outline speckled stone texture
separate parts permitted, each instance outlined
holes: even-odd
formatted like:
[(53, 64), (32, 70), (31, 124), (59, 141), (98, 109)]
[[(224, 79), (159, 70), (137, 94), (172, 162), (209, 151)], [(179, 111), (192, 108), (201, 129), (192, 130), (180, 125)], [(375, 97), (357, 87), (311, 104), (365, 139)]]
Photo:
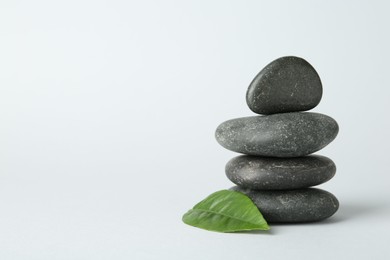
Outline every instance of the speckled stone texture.
[(326, 157), (317, 155), (305, 156), (306, 157), (286, 158), (259, 157), (244, 155), (233, 158), (229, 161), (225, 167), (226, 175), (232, 182), (241, 187), (246, 188), (260, 190), (275, 190), (294, 189), (305, 188), (323, 183), (329, 180), (335, 175), (336, 167), (333, 161)]
[(250, 155), (274, 157), (296, 157), (308, 155), (323, 148), (335, 138), (338, 132), (338, 125), (336, 121), (330, 117), (319, 113), (303, 112), (296, 112), (292, 113), (286, 113), (263, 116), (257, 116), (240, 118), (229, 120), (219, 125), (216, 131), (215, 135), (217, 142), (227, 149), (236, 152)]
[(294, 190), (274, 191), (257, 191), (245, 189), (236, 186), (230, 189), (246, 194), (256, 205), (268, 223), (289, 223), (310, 222), (321, 221), (333, 215), (339, 209), (339, 203), (334, 195), (326, 191), (320, 189), (312, 188)]
[(321, 221), (331, 216), (338, 210), (339, 202), (333, 194), (323, 190), (309, 187), (321, 184), (329, 180), (335, 175), (336, 167), (333, 161), (327, 157), (311, 154), (320, 150), (334, 140), (338, 133), (339, 129), (337, 122), (332, 118), (321, 113), (304, 112), (317, 106), (321, 100), (323, 92), (321, 80), (314, 68), (304, 59), (297, 57), (290, 56), (280, 58), (267, 65), (252, 81), (246, 93), (246, 100), (249, 107), (252, 111), (263, 116), (255, 116), (232, 119), (222, 123), (216, 129), (215, 136), (218, 143), (228, 150), (244, 154), (231, 159), (226, 165), (225, 169), (226, 175), (236, 186), (230, 189), (245, 193), (257, 206), (268, 223), (295, 223)]
[(246, 99), (249, 108), (254, 112), (260, 114), (270, 114), (290, 112), (303, 111), (309, 110), (318, 105), (322, 97), (322, 84), (319, 76), (313, 67), (304, 59), (297, 57), (290, 56), (280, 58), (275, 60), (266, 66), (254, 79), (247, 90)]

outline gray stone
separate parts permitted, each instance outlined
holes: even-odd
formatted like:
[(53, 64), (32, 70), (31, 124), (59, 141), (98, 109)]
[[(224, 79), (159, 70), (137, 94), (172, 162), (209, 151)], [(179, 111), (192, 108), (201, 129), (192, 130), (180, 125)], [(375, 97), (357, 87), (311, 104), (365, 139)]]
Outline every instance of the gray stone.
[(319, 76), (313, 67), (304, 59), (297, 57), (290, 56), (280, 58), (267, 65), (253, 80), (248, 89), (246, 97), (247, 103), (250, 109), (254, 112), (260, 114), (270, 114), (290, 112), (303, 111), (309, 110), (318, 105), (322, 97), (322, 85)]
[(225, 167), (226, 175), (232, 182), (241, 187), (246, 188), (260, 190), (283, 190), (305, 188), (323, 183), (329, 180), (335, 175), (336, 167), (333, 161), (326, 157), (317, 155), (310, 156), (291, 158), (257, 157), (253, 156), (244, 155), (233, 158), (229, 161)]
[(286, 223), (309, 222), (319, 221), (327, 218), (333, 215), (339, 208), (339, 203), (334, 195), (324, 190), (312, 188), (294, 190), (278, 191), (257, 191), (241, 188), (237, 186), (230, 189), (246, 194), (257, 206), (268, 223)]
[(263, 116), (257, 116), (240, 118), (229, 120), (219, 125), (215, 134), (216, 140), (224, 147), (229, 150), (250, 155), (276, 157), (296, 157), (308, 155), (321, 149), (334, 140), (338, 132), (338, 126), (336, 121), (330, 117), (319, 113), (301, 112), (295, 112), (293, 113), (286, 113)]

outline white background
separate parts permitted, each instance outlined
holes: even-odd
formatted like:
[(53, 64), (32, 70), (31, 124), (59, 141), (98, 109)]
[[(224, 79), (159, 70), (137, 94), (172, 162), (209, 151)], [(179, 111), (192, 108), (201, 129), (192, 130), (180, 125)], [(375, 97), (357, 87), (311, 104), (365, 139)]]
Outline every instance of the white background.
[[(0, 0), (0, 256), (1, 260), (16, 259), (244, 259), (389, 259), (390, 215), (389, 130), (390, 6), (384, 1), (114, 1), (32, 1)], [(270, 233), (230, 234), (209, 232), (188, 226), (181, 222), (182, 215), (195, 204), (213, 192), (233, 186), (224, 175), (224, 164), (236, 154), (221, 148), (214, 139), (215, 128), (223, 121), (237, 117), (253, 115), (246, 105), (245, 94), (251, 79), (270, 61), (285, 55), (303, 56), (316, 68), (322, 79), (324, 94), (320, 105), (313, 110), (332, 116), (339, 122), (340, 132), (336, 140), (320, 152), (334, 160), (338, 168), (335, 178), (321, 186), (339, 197), (341, 207), (334, 217), (322, 223), (299, 225), (273, 225)]]

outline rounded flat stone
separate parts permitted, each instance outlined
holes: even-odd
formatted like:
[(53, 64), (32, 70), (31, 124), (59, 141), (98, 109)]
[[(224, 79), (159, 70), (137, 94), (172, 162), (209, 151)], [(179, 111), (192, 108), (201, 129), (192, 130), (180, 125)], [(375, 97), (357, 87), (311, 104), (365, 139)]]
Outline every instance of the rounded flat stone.
[(253, 112), (260, 114), (270, 114), (310, 110), (318, 105), (322, 97), (322, 84), (319, 76), (313, 67), (305, 60), (301, 58), (292, 56), (278, 58), (272, 62), (259, 72), (259, 73), (252, 81), (247, 91), (246, 100), (249, 107)]
[(327, 157), (316, 155), (302, 157), (288, 158), (260, 157), (244, 155), (231, 159), (226, 165), (225, 169), (227, 177), (234, 183), (240, 187), (259, 190), (283, 190), (305, 188), (323, 183), (329, 180), (335, 175), (336, 167), (333, 161)]
[(324, 190), (313, 188), (300, 189), (296, 190), (276, 191), (258, 191), (246, 189), (236, 186), (230, 189), (246, 194), (255, 204), (257, 206), (268, 223), (289, 223), (308, 222), (321, 221), (333, 215), (339, 209), (339, 203), (336, 197), (332, 194)]
[(216, 130), (215, 136), (218, 143), (227, 149), (236, 152), (250, 155), (274, 157), (298, 157), (307, 155), (317, 151), (323, 148), (331, 142), (337, 135), (339, 127), (336, 121), (330, 117), (319, 113), (303, 112), (295, 112), (293, 113), (286, 113), (263, 116), (257, 116), (240, 118), (229, 120), (219, 125)]

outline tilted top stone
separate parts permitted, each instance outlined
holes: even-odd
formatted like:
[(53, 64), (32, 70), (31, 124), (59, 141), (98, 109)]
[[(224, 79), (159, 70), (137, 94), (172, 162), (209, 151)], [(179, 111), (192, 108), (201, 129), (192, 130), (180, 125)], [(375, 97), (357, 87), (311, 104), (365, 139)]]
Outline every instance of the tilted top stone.
[(305, 60), (301, 58), (292, 56), (282, 57), (273, 61), (260, 71), (251, 83), (246, 94), (246, 100), (249, 107), (253, 112), (260, 114), (270, 114), (303, 111), (310, 110), (318, 105), (322, 97), (322, 84), (319, 76), (313, 67)]

